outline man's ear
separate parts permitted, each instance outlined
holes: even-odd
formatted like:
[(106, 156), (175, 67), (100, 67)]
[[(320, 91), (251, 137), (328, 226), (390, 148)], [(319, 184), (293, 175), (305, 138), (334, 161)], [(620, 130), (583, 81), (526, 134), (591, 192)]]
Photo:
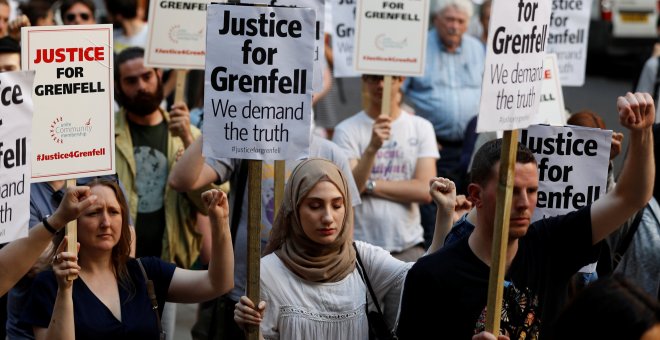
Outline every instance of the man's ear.
[(467, 190), (468, 194), (467, 199), (472, 202), (473, 206), (478, 208), (482, 206), (482, 198), (481, 196), (483, 191), (480, 185), (479, 185), (475, 183), (470, 183), (468, 186)]

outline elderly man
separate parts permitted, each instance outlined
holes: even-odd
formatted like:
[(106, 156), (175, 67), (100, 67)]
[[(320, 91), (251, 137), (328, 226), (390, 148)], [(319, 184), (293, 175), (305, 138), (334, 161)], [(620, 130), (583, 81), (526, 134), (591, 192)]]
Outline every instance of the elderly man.
[[(439, 0), (434, 11), (434, 27), (429, 31), (425, 71), (423, 77), (407, 78), (402, 87), (406, 102), (415, 108), (416, 114), (429, 120), (434, 128), (440, 154), (440, 158), (436, 163), (437, 176), (453, 179), (461, 189), (461, 178), (465, 175), (458, 169), (465, 131), (468, 122), (478, 113), (482, 77), (485, 59), (485, 49), (480, 41), (466, 33), (469, 21), (473, 13), (473, 6), (470, 0)], [(420, 205), (422, 222), (425, 232), (425, 238), (428, 245), (434, 227), (435, 209), (434, 205)]]

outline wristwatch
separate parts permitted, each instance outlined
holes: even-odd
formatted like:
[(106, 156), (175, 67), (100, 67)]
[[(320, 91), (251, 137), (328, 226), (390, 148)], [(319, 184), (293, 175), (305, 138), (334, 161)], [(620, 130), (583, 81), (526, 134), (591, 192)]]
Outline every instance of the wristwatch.
[(373, 194), (374, 190), (376, 186), (376, 182), (373, 180), (368, 180), (366, 184), (366, 186), (365, 193), (370, 195)]

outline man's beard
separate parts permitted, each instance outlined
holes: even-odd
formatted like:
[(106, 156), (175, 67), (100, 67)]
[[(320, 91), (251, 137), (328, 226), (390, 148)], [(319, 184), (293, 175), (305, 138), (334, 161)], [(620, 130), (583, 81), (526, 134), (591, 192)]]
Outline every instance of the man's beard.
[(163, 93), (162, 84), (159, 79), (157, 88), (155, 93), (151, 93), (140, 91), (134, 97), (130, 97), (122, 93), (123, 100), (119, 103), (123, 106), (126, 111), (139, 116), (147, 116), (156, 111), (163, 100), (164, 96)]

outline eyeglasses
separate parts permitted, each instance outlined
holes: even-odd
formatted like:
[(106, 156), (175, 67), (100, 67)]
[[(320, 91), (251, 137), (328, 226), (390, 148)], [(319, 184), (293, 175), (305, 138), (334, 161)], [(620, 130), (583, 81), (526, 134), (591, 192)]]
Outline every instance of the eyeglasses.
[(71, 22), (75, 20), (78, 15), (81, 19), (81, 20), (86, 21), (90, 19), (91, 17), (92, 16), (88, 13), (69, 13), (67, 14), (66, 14), (65, 18), (67, 22)]
[[(384, 76), (380, 75), (363, 75), (362, 77), (364, 81), (371, 83), (379, 83), (379, 82), (384, 80)], [(392, 76), (392, 80), (398, 81), (402, 79), (402, 77), (400, 76)]]

